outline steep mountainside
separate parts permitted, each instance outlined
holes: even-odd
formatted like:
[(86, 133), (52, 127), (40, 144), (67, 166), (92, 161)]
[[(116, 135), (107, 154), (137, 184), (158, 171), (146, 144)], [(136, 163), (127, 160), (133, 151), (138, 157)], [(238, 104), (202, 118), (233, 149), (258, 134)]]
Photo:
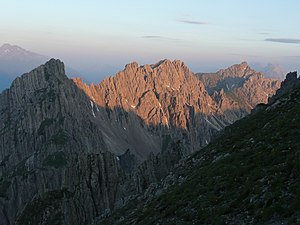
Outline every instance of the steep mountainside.
[(267, 103), (269, 97), (275, 94), (276, 90), (280, 87), (280, 81), (264, 77), (262, 73), (257, 72), (251, 68), (246, 62), (242, 62), (241, 64), (237, 64), (223, 70), (221, 70), (215, 73), (205, 74), (197, 74), (200, 80), (204, 83), (205, 87), (210, 95), (215, 99), (218, 104), (218, 107), (225, 111), (232, 108), (237, 108), (245, 110), (245, 113), (249, 113), (258, 103)]
[(296, 73), (290, 73), (275, 96), (267, 105), (262, 104), (257, 107), (251, 115), (225, 128), (221, 135), (206, 147), (182, 163), (160, 183), (152, 185), (142, 196), (138, 197), (125, 207), (103, 220), (101, 224), (172, 224), (176, 225), (193, 224), (300, 224), (300, 168), (299, 164), (300, 154), (300, 81)]
[[(0, 224), (42, 224), (86, 224), (124, 205), (154, 183), (165, 177), (175, 164), (188, 155), (206, 145), (214, 134), (232, 122), (242, 117), (241, 108), (224, 110), (209, 96), (202, 83), (182, 62), (165, 60), (153, 65), (139, 66), (135, 63), (127, 65), (125, 70), (97, 85), (86, 86), (80, 79), (71, 80), (66, 77), (63, 63), (53, 59), (44, 65), (16, 79), (9, 88), (0, 95)], [(229, 118), (224, 112), (234, 111)]]
[[(125, 156), (115, 156), (122, 149), (124, 154), (128, 145), (132, 144), (132, 140), (126, 138), (125, 132), (119, 123), (111, 124), (106, 111), (97, 106), (70, 80), (65, 76), (63, 64), (57, 60), (50, 60), (48, 63), (15, 80), (10, 89), (4, 91), (0, 96), (0, 198), (0, 218), (1, 224), (55, 224), (59, 222), (65, 224), (86, 224), (104, 212), (113, 208), (116, 202), (140, 187), (138, 183), (127, 179), (129, 184), (126, 189), (125, 175), (121, 170), (121, 165), (126, 165)], [(156, 138), (141, 130), (137, 141), (144, 141), (143, 151), (154, 151), (160, 143), (152, 142)]]

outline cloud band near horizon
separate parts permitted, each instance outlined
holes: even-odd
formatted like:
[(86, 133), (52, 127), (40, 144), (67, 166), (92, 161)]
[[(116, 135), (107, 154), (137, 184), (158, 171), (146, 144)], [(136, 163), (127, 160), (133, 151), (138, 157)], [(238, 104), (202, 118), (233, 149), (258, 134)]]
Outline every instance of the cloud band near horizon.
[(180, 22), (188, 24), (198, 25), (202, 25), (209, 24), (207, 22), (194, 20), (177, 20)]
[(283, 43), (296, 44), (300, 44), (300, 39), (283, 38), (268, 38), (266, 39), (265, 40), (265, 41), (272, 42)]

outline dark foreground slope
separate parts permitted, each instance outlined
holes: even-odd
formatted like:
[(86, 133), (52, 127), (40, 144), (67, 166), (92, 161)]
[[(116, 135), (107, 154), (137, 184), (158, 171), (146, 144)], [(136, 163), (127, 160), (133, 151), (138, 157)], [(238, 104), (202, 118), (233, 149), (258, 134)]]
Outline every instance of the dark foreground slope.
[(226, 128), (223, 134), (201, 151), (195, 154), (182, 164), (160, 184), (149, 190), (152, 194), (142, 196), (130, 205), (114, 214), (102, 224), (300, 224), (300, 142), (300, 80), (296, 78), (296, 74), (289, 74), (288, 79), (284, 82), (282, 87), (268, 105), (261, 105), (249, 116)]

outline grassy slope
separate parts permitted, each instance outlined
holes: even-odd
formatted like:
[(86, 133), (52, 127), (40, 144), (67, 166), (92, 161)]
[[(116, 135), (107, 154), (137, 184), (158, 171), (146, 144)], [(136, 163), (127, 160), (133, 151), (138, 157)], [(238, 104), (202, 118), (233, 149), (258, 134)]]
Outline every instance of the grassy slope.
[(194, 155), (182, 166), (175, 171), (176, 177), (176, 183), (164, 193), (147, 204), (137, 201), (113, 214), (111, 221), (106, 220), (104, 224), (159, 224), (267, 224), (276, 224), (280, 222), (293, 224), (300, 223), (300, 89), (296, 89), (291, 95), (286, 96), (282, 103), (270, 110), (262, 110), (239, 121), (227, 128), (223, 134), (207, 147)]

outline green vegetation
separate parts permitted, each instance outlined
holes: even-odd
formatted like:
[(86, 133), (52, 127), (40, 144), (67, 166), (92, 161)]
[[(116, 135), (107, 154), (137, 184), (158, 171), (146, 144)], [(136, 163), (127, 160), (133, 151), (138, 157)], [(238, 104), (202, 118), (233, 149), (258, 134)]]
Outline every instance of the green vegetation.
[(281, 103), (274, 108), (266, 106), (255, 113), (226, 128), (222, 135), (212, 143), (189, 158), (184, 165), (175, 170), (176, 177), (183, 177), (186, 181), (178, 182), (172, 186), (164, 193), (147, 204), (136, 200), (134, 206), (130, 205), (114, 213), (111, 219), (103, 222), (108, 224), (190, 224), (268, 224), (274, 221), (291, 224), (300, 224), (300, 108), (300, 90), (296, 89), (291, 95), (283, 96)]
[[(66, 189), (59, 190), (55, 190), (44, 193), (36, 197), (28, 204), (27, 204), (22, 213), (18, 218), (15, 225), (36, 225), (43, 217), (44, 224), (51, 225), (58, 225), (62, 224), (62, 212), (60, 209), (63, 200), (71, 198), (74, 195)], [(47, 213), (47, 217), (45, 217), (45, 213)]]
[(59, 130), (58, 132), (51, 137), (51, 142), (57, 145), (64, 145), (66, 144), (68, 140), (68, 136), (66, 134), (63, 130)]
[(44, 69), (45, 80), (48, 81), (49, 81), (50, 77), (51, 77), (51, 73), (49, 72), (47, 68)]
[(3, 135), (9, 131), (11, 126), (11, 120), (9, 119), (4, 122), (4, 126), (0, 131), (0, 135)]
[(8, 161), (10, 157), (10, 155), (6, 155), (0, 163), (0, 166), (5, 166), (5, 165)]
[(50, 102), (54, 102), (56, 97), (56, 94), (54, 89), (50, 89), (47, 93), (47, 100)]
[(23, 160), (19, 163), (16, 166), (13, 170), (12, 174), (8, 176), (14, 177), (17, 176), (27, 177), (30, 174), (34, 172), (29, 170), (28, 169), (26, 166), (26, 162), (29, 157), (27, 157), (27, 158)]
[(39, 89), (34, 92), (34, 96), (36, 97), (40, 104), (45, 101), (47, 100), (49, 102), (54, 102), (56, 97), (55, 89), (51, 88), (49, 90), (46, 88), (42, 88), (40, 89)]
[(57, 168), (64, 167), (67, 165), (67, 158), (65, 154), (66, 153), (59, 151), (61, 152), (56, 152), (52, 154), (47, 156), (44, 160), (42, 164), (44, 166), (49, 167), (53, 167)]
[(6, 193), (8, 189), (11, 184), (11, 182), (7, 180), (0, 180), (0, 198), (7, 198), (7, 197)]
[(52, 123), (53, 125), (53, 119), (52, 119), (47, 118), (43, 120), (38, 130), (38, 135), (43, 135), (45, 133), (45, 129), (51, 125)]
[(172, 141), (171, 136), (172, 135), (166, 134), (168, 135), (164, 135), (163, 138), (162, 148), (162, 152), (166, 151), (171, 141)]

